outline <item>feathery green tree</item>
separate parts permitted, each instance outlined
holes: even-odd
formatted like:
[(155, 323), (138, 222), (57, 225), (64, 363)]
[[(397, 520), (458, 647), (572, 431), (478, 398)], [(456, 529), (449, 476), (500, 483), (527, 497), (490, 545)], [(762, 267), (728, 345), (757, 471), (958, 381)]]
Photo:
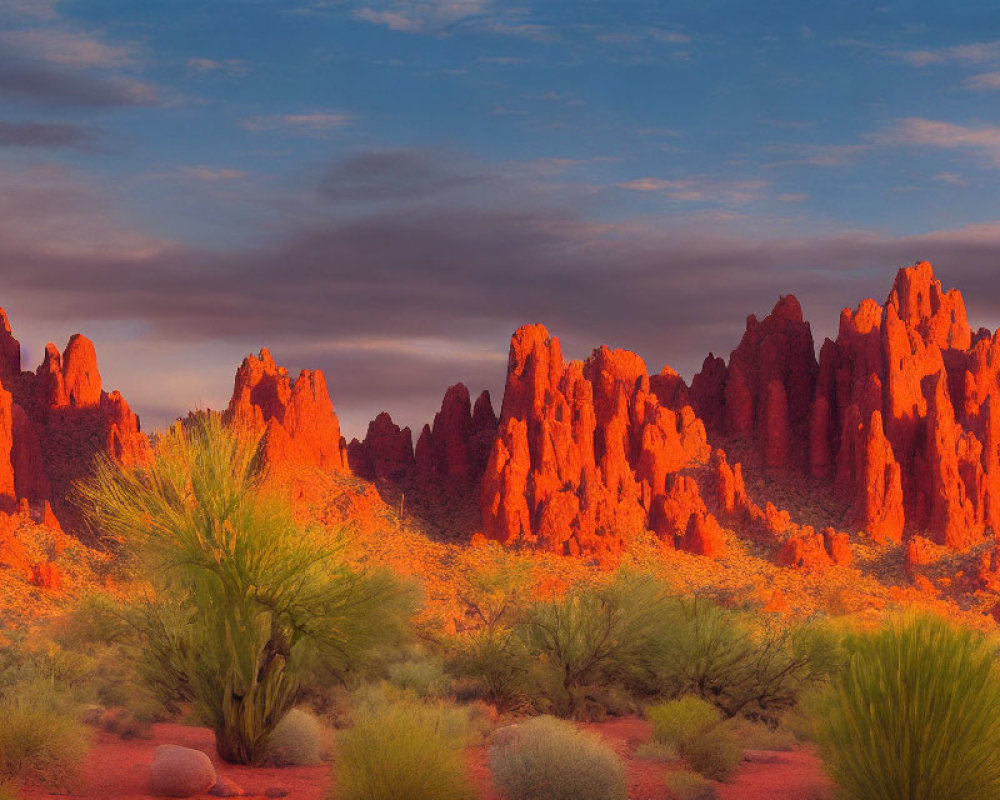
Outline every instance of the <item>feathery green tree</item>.
[(269, 735), (294, 703), (304, 675), (318, 662), (337, 674), (356, 666), (374, 645), (399, 632), (404, 615), (404, 594), (387, 574), (365, 574), (348, 568), (329, 530), (304, 530), (295, 522), (289, 502), (264, 486), (256, 446), (226, 427), (211, 413), (174, 427), (158, 439), (155, 457), (149, 464), (123, 468), (108, 459), (99, 462), (91, 479), (79, 487), (83, 506), (101, 531), (120, 540), (152, 587), (150, 597), (142, 605), (139, 627), (146, 647), (145, 672), (154, 682), (193, 702), (215, 731), (219, 756), (232, 763), (257, 764), (264, 758)]

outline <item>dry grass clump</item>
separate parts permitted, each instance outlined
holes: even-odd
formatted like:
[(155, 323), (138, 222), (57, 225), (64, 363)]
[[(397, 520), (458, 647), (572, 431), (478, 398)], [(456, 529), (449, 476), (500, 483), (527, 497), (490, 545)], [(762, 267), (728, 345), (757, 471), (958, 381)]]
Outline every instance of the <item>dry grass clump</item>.
[(624, 765), (615, 753), (603, 743), (598, 735), (579, 730), (573, 724), (550, 717), (538, 717), (496, 732), (496, 743), (490, 750), (489, 759), (495, 787), (510, 800), (623, 800), (627, 797)]
[(337, 786), (333, 800), (470, 800), (474, 795), (466, 773), (462, 750), (465, 740), (464, 732), (457, 733), (438, 707), (414, 702), (403, 702), (390, 705), (372, 706), (354, 711), (354, 726), (338, 735), (338, 752)]
[(279, 766), (314, 765), (322, 762), (320, 753), (323, 737), (323, 731), (319, 720), (309, 711), (299, 708), (292, 708), (276, 726), (268, 741), (266, 760)]
[(687, 771), (677, 771), (668, 774), (666, 780), (667, 787), (676, 800), (717, 800), (718, 795), (714, 784), (699, 774)]
[(87, 730), (73, 715), (63, 713), (41, 703), (26, 702), (16, 696), (8, 695), (0, 698), (0, 782), (34, 780), (56, 788), (65, 789), (76, 779), (89, 747)]
[(693, 696), (688, 696), (648, 708), (647, 717), (653, 725), (655, 741), (663, 745), (674, 747), (695, 771), (709, 778), (722, 781), (727, 780), (737, 768), (742, 758), (742, 749), (729, 726), (722, 723), (720, 711), (708, 702)]

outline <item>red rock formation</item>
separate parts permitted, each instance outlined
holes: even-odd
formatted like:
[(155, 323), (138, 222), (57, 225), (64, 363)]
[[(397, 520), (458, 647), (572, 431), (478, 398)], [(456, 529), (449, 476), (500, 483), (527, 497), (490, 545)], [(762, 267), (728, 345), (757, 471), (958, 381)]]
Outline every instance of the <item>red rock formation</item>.
[(13, 337), (10, 324), (5, 311), (0, 307), (0, 379), (19, 376), (21, 371), (21, 358), (20, 343)]
[(71, 504), (71, 491), (74, 483), (88, 475), (96, 455), (107, 454), (124, 463), (135, 463), (149, 456), (149, 442), (140, 431), (138, 420), (119, 393), (103, 393), (94, 345), (80, 334), (73, 335), (62, 355), (52, 343), (47, 344), (43, 361), (35, 373), (20, 371), (20, 345), (12, 335), (7, 315), (0, 308), (0, 373), (3, 383), (0, 393), (0, 506), (9, 511), (23, 504), (51, 504), (49, 511), (55, 525), (59, 524), (51, 509), (73, 524), (78, 516)]
[(873, 410), (867, 425), (862, 424), (857, 406), (850, 405), (844, 426), (836, 481), (853, 496), (853, 504), (848, 516), (850, 526), (868, 531), (877, 543), (901, 542), (905, 522), (900, 468), (895, 459), (892, 448), (884, 434), (881, 413)]
[(805, 528), (802, 533), (794, 535), (785, 541), (780, 550), (777, 559), (777, 565), (795, 567), (806, 571), (820, 572), (832, 566), (833, 562), (826, 548), (823, 535), (814, 533), (811, 528)]
[(63, 383), (68, 404), (75, 407), (90, 407), (100, 403), (102, 394), (102, 384), (97, 364), (96, 351), (92, 342), (80, 334), (74, 334), (69, 341), (62, 358)]
[[(512, 339), (500, 425), (481, 487), (483, 529), (486, 536), (506, 542), (523, 541), (556, 552), (613, 556), (637, 531), (654, 524), (666, 538), (686, 534), (690, 513), (674, 523), (668, 511), (668, 478), (689, 464), (706, 460), (709, 452), (703, 425), (688, 406), (676, 411), (663, 405), (653, 389), (644, 364), (636, 354), (601, 347), (584, 363), (563, 363), (560, 345), (542, 325), (520, 327)], [(662, 372), (657, 382), (659, 389), (674, 400), (684, 394), (669, 372)], [(695, 515), (704, 518), (703, 502)]]
[(13, 401), (11, 393), (0, 385), (0, 510), (8, 514), (15, 511), (16, 505), (15, 473), (12, 461), (13, 439)]
[(403, 481), (411, 476), (415, 466), (411, 430), (407, 427), (401, 428), (393, 422), (391, 416), (383, 411), (370, 423), (364, 441), (352, 440), (348, 448), (350, 470), (357, 476), (370, 480), (385, 480), (393, 482)]
[(853, 552), (851, 548), (849, 534), (838, 532), (834, 529), (829, 527), (824, 529), (823, 533), (824, 547), (827, 553), (834, 564), (842, 566), (850, 566), (853, 562)]
[(710, 514), (703, 516), (693, 514), (689, 519), (687, 529), (678, 546), (685, 551), (710, 558), (715, 558), (725, 555), (727, 549), (720, 526), (714, 517)]
[(251, 435), (263, 437), (264, 452), (268, 463), (306, 465), (332, 472), (342, 472), (348, 469), (346, 446), (341, 437), (339, 424), (322, 372), (302, 370), (296, 380), (292, 381), (286, 369), (278, 366), (266, 348), (261, 350), (259, 356), (248, 356), (237, 371), (232, 396), (225, 417), (227, 421)]
[(772, 470), (782, 470), (805, 459), (810, 438), (809, 413), (813, 400), (817, 373), (817, 365), (810, 326), (803, 319), (800, 305), (794, 296), (782, 296), (770, 314), (762, 322), (752, 315), (747, 318), (746, 330), (740, 344), (732, 353), (727, 367), (711, 354), (692, 383), (691, 395), (698, 413), (704, 417), (710, 431), (723, 429), (729, 436), (744, 439), (757, 439), (761, 442), (765, 466)]

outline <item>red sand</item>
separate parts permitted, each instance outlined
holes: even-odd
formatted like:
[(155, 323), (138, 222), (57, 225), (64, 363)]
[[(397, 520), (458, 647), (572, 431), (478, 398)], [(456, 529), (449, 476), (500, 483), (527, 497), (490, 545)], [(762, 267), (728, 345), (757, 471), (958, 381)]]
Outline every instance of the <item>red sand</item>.
[[(64, 798), (86, 798), (96, 800), (149, 800), (148, 787), (149, 766), (156, 746), (165, 743), (177, 744), (202, 750), (210, 755), (219, 773), (258, 797), (271, 788), (284, 789), (289, 800), (324, 800), (330, 784), (329, 767), (253, 768), (224, 764), (215, 754), (213, 735), (208, 729), (171, 724), (154, 725), (152, 739), (126, 741), (107, 733), (97, 732), (83, 771), (81, 785)], [(752, 761), (744, 762), (731, 784), (718, 784), (720, 800), (815, 800), (831, 795), (831, 785), (818, 759), (808, 751), (780, 752), (749, 751)], [(671, 766), (633, 758), (636, 747), (650, 739), (650, 726), (645, 721), (633, 717), (582, 726), (601, 734), (627, 762), (630, 800), (671, 800), (664, 779)], [(479, 800), (502, 800), (491, 787), (486, 746), (475, 746), (467, 751), (470, 773), (478, 790)], [(52, 796), (48, 790), (34, 788), (24, 791), (24, 800), (41, 800)]]

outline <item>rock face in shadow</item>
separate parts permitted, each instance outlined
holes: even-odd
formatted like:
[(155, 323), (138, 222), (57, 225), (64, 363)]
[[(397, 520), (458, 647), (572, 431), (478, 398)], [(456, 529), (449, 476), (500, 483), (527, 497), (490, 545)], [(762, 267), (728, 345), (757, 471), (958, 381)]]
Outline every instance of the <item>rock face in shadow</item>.
[[(50, 520), (75, 529), (81, 520), (72, 500), (73, 484), (89, 475), (95, 456), (106, 455), (125, 465), (139, 463), (151, 456), (150, 442), (141, 431), (139, 420), (119, 392), (104, 392), (94, 344), (82, 334), (73, 335), (62, 353), (52, 342), (46, 345), (43, 361), (34, 372), (21, 371), (20, 343), (12, 334), (7, 315), (0, 308), (0, 510), (12, 512), (19, 502), (27, 502)], [(42, 583), (59, 582), (49, 574)]]
[(962, 549), (981, 541), (987, 527), (995, 528), (1000, 514), (1000, 461), (997, 423), (1000, 364), (1000, 343), (987, 330), (972, 334), (959, 291), (944, 291), (928, 262), (900, 269), (884, 304), (869, 299), (841, 312), (838, 337), (822, 344), (818, 364), (813, 357), (811, 333), (794, 298), (785, 296), (761, 323), (751, 315), (743, 339), (727, 363), (711, 354), (691, 384), (691, 400), (714, 438), (750, 444), (760, 452), (763, 466), (772, 473), (790, 470), (793, 477), (832, 483), (849, 508), (844, 525), (869, 532), (877, 542), (900, 542), (904, 536), (920, 532), (940, 544)]

